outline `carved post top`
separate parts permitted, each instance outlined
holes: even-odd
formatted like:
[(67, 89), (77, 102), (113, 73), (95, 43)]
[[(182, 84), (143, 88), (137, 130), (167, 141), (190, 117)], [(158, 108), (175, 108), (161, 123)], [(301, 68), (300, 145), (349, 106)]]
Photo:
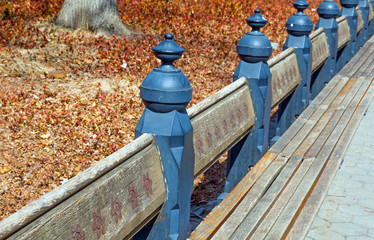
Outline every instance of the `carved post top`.
[(341, 0), (340, 2), (343, 8), (356, 8), (358, 6), (359, 2), (359, 0)]
[(255, 13), (246, 19), (247, 24), (252, 27), (252, 31), (243, 36), (240, 40), (237, 46), (237, 51), (241, 59), (246, 62), (254, 63), (263, 61), (264, 62), (268, 60), (272, 53), (272, 47), (270, 42), (268, 38), (261, 31), (260, 33), (260, 28), (264, 27), (268, 21), (261, 15), (261, 11), (258, 9), (254, 10)]
[(308, 8), (309, 4), (304, 0), (297, 0), (297, 1), (293, 3), (294, 7), (297, 9), (297, 13), (293, 14), (288, 20), (286, 24), (286, 29), (289, 34), (295, 36), (308, 36), (311, 32), (313, 29), (313, 24), (311, 20), (303, 11)]
[(338, 4), (335, 1), (331, 0), (324, 0), (319, 6), (317, 10), (317, 14), (318, 13), (320, 18), (327, 18), (325, 19), (335, 18), (339, 15), (339, 11), (340, 11)]
[(178, 45), (173, 39), (174, 37), (171, 33), (167, 33), (164, 40), (158, 45), (152, 48), (156, 57), (160, 59), (162, 63), (161, 66), (157, 67), (150, 73), (146, 77), (140, 87), (140, 96), (147, 108), (155, 112), (169, 112), (174, 110), (183, 111), (192, 98), (192, 88), (186, 76), (182, 73), (180, 69), (174, 67), (173, 63), (180, 58), (185, 50)]

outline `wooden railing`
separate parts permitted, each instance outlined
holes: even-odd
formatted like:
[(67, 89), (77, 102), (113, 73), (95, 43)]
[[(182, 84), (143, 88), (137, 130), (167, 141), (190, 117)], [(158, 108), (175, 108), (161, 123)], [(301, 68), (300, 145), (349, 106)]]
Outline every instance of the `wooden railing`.
[[(0, 239), (100, 239), (128, 239), (132, 237), (150, 221), (158, 215), (155, 225), (174, 213), (163, 210), (163, 206), (170, 193), (169, 184), (178, 184), (178, 191), (184, 187), (182, 173), (177, 173), (176, 183), (166, 182), (164, 175), (166, 170), (163, 161), (165, 157), (163, 147), (159, 145), (157, 134), (143, 134), (131, 143), (68, 181), (0, 222)], [(305, 76), (312, 76), (311, 83), (305, 84), (313, 90), (313, 83), (326, 84), (332, 76), (328, 79), (323, 78), (326, 74), (320, 69), (336, 73), (351, 57), (354, 42), (364, 28), (365, 22), (360, 15), (362, 10), (358, 9), (358, 25), (354, 25), (354, 16), (343, 16), (337, 19), (338, 27), (338, 36), (335, 47), (338, 55), (332, 70), (327, 66), (331, 57), (329, 37), (325, 29), (320, 27), (310, 35), (312, 61), (303, 63), (297, 48), (290, 47), (266, 63), (266, 59), (260, 59), (262, 70), (268, 68), (271, 75), (266, 84), (253, 87), (248, 76), (243, 76), (228, 86), (187, 110), (193, 129), (193, 155), (193, 159), (188, 159), (194, 163), (193, 176), (197, 177), (207, 169), (223, 154), (233, 148), (239, 149), (239, 156), (232, 164), (248, 170), (248, 163), (241, 162), (240, 154), (252, 157), (253, 148), (262, 144), (264, 139), (275, 139), (285, 132), (295, 119), (295, 113), (291, 108), (298, 102), (305, 101), (305, 108), (309, 102), (299, 98), (296, 92), (302, 89)], [(261, 121), (274, 107), (279, 107), (275, 137), (262, 129), (270, 129), (269, 122)], [(188, 232), (179, 233), (178, 221), (166, 226), (167, 231), (161, 229), (166, 239), (171, 234), (177, 234), (182, 239), (188, 237)], [(366, 31), (371, 35), (373, 12), (370, 6), (370, 13), (366, 13), (368, 26)], [(185, 151), (171, 148), (175, 158), (182, 157)], [(356, 28), (355, 36), (351, 37), (352, 27)], [(191, 196), (180, 196), (188, 202)], [(267, 146), (262, 145), (262, 152), (266, 152)], [(242, 179), (239, 174), (234, 185)], [(258, 110), (258, 102), (265, 108)], [(266, 95), (266, 85), (271, 91)], [(179, 208), (186, 207), (181, 202)], [(252, 133), (258, 131), (255, 138)], [(256, 140), (261, 135), (260, 143)], [(257, 96), (260, 91), (263, 97)], [(312, 98), (317, 94), (311, 93)], [(265, 96), (271, 96), (268, 100)]]

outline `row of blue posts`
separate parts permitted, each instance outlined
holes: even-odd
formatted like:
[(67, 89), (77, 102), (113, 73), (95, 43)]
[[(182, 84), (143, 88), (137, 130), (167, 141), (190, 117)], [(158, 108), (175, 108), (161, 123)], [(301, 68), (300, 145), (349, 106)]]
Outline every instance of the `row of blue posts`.
[[(300, 74), (302, 79), (300, 84), (292, 94), (280, 104), (273, 136), (270, 135), (271, 89), (271, 74), (267, 61), (273, 52), (269, 39), (259, 30), (268, 23), (257, 8), (253, 15), (246, 19), (252, 30), (239, 41), (237, 48), (240, 61), (233, 78), (234, 81), (243, 76), (247, 78), (253, 101), (256, 115), (255, 128), (228, 152), (227, 179), (224, 192), (220, 197), (222, 199), (231, 191), (248, 171), (250, 166), (254, 165), (269, 148), (287, 129), (308, 105), (311, 100), (320, 92), (323, 87), (350, 59), (373, 33), (374, 23), (368, 24), (369, 4), (367, 0), (341, 0), (342, 9), (332, 0), (324, 0), (317, 9), (320, 18), (315, 28), (324, 27), (330, 51), (329, 59), (312, 76), (311, 72), (312, 62), (312, 45), (309, 35), (313, 29), (312, 20), (303, 12), (310, 5), (304, 0), (298, 0), (292, 4), (298, 11), (287, 20), (286, 28), (289, 35), (283, 46), (283, 50), (293, 47), (296, 53)], [(181, 70), (173, 66), (173, 62), (181, 58), (184, 50), (173, 40), (174, 36), (170, 33), (165, 35), (165, 40), (152, 49), (156, 57), (160, 59), (162, 63), (160, 67), (156, 67), (145, 79), (141, 86), (141, 97), (146, 107), (136, 128), (136, 138), (145, 133), (153, 134), (159, 149), (166, 188), (166, 200), (158, 216), (136, 235), (133, 239), (186, 239), (190, 233), (190, 200), (193, 188), (194, 170), (193, 129), (186, 108), (192, 97), (192, 88), (188, 80)], [(338, 34), (338, 25), (335, 19), (340, 15), (346, 15), (350, 29), (351, 39), (344, 49), (337, 51)], [(357, 37), (357, 16), (356, 5), (361, 8), (364, 26), (361, 32)]]

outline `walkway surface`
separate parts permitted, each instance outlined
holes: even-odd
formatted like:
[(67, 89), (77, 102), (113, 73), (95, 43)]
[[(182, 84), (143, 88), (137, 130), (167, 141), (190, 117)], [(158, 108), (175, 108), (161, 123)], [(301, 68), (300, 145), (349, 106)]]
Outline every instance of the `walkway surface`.
[(308, 240), (317, 240), (330, 239), (328, 240), (353, 239), (361, 240), (370, 239), (374, 239), (374, 102), (372, 97), (372, 101), (355, 134), (346, 153), (342, 164), (330, 186), (329, 190), (319, 211), (310, 229), (306, 238)]

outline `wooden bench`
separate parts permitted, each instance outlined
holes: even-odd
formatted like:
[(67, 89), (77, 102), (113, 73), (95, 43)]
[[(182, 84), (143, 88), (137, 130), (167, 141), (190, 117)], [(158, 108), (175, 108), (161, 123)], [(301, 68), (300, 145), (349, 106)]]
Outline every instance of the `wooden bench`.
[[(165, 188), (160, 161), (160, 156), (152, 135), (145, 134), (131, 143), (70, 180), (56, 189), (36, 200), (0, 223), (0, 239), (45, 239), (46, 237), (56, 239), (69, 239), (73, 236), (85, 235), (86, 239), (94, 239), (103, 235), (107, 239), (130, 238), (149, 221), (158, 214), (165, 199)], [(255, 117), (252, 102), (246, 79), (241, 78), (188, 110), (194, 130), (195, 171), (194, 175), (197, 177), (214, 163), (216, 159), (229, 149), (252, 129)], [(228, 104), (232, 109), (225, 108)]]
[(374, 39), (372, 38), (354, 57), (330, 82), (280, 139), (263, 157), (228, 196), (216, 207), (191, 235), (189, 239), (302, 239), (306, 234), (328, 189), (330, 183), (342, 160), (346, 149), (374, 93), (374, 89), (372, 85), (374, 74)]
[[(269, 150), (237, 186), (193, 233), (190, 239), (210, 239), (245, 238), (265, 233), (301, 236), (297, 226), (302, 226), (313, 218), (307, 218), (316, 211), (312, 206), (318, 205), (334, 172), (348, 141), (337, 141), (351, 136), (355, 125), (367, 106), (369, 96), (373, 90), (366, 91), (371, 83), (372, 72), (370, 55), (373, 43), (372, 38), (341, 72), (335, 76), (278, 142)], [(163, 157), (154, 136), (145, 134), (131, 143), (37, 200), (0, 222), (0, 239), (94, 239), (102, 237), (106, 239), (129, 239), (141, 229), (161, 211), (168, 194), (164, 182), (162, 162)], [(247, 78), (241, 78), (198, 104), (187, 110), (193, 128), (194, 176), (196, 177), (210, 167), (223, 154), (253, 131), (256, 119), (253, 101)], [(301, 82), (301, 75), (296, 54), (294, 48), (289, 48), (268, 62), (272, 76), (271, 89), (271, 105), (273, 109), (291, 97)], [(316, 72), (325, 65), (329, 55), (326, 36), (322, 28), (312, 34), (312, 71)], [(350, 41), (348, 23), (345, 17), (338, 18), (339, 28), (338, 49), (344, 49)], [(283, 232), (276, 229), (285, 229)]]

